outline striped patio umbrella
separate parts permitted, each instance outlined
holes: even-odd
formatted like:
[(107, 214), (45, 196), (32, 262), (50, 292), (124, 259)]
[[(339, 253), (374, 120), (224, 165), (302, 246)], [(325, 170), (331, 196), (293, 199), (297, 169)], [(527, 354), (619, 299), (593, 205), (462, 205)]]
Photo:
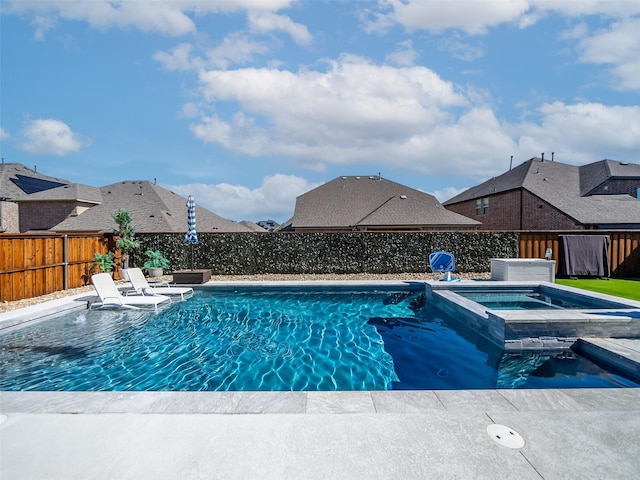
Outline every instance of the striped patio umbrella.
[(184, 238), (185, 243), (189, 244), (191, 247), (191, 270), (195, 269), (194, 268), (194, 245), (198, 243), (198, 239), (196, 229), (196, 224), (195, 201), (192, 195), (189, 195), (186, 205), (187, 207), (187, 222), (188, 228)]

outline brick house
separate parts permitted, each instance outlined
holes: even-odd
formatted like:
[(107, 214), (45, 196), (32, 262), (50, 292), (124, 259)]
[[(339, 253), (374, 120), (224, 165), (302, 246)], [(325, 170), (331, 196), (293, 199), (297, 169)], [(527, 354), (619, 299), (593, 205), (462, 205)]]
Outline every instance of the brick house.
[(482, 230), (574, 230), (597, 229), (640, 229), (640, 165), (632, 163), (604, 160), (581, 166), (575, 166), (539, 158), (533, 158), (507, 172), (469, 189), (442, 204), (449, 210), (482, 221)]
[(310, 232), (399, 231), (475, 230), (480, 226), (480, 222), (445, 209), (436, 198), (431, 195), (377, 176), (341, 176), (297, 197), (294, 216), (280, 227), (280, 231)]
[[(187, 227), (186, 218), (186, 198), (148, 181), (123, 181), (99, 188), (76, 183), (40, 174), (20, 164), (3, 162), (0, 166), (0, 233), (19, 233), (41, 231), (73, 232), (100, 231), (112, 232), (117, 226), (111, 216), (121, 207), (130, 212), (137, 232), (144, 233), (166, 232), (184, 233)], [(234, 221), (225, 219), (198, 205), (196, 211), (198, 232), (246, 232), (255, 230)]]
[[(170, 232), (185, 233), (187, 226), (186, 199), (170, 190), (148, 181), (136, 181), (126, 180), (95, 189), (99, 196), (99, 201), (88, 208), (89, 202), (82, 196), (76, 197), (76, 211), (69, 209), (69, 215), (51, 226), (50, 230), (62, 232), (79, 231), (112, 231), (117, 227), (111, 216), (120, 208), (125, 209), (131, 214), (136, 231), (140, 233)], [(196, 204), (197, 232), (247, 232), (252, 230), (237, 222), (225, 219)], [(23, 208), (34, 202), (29, 199), (19, 200), (22, 225)], [(41, 214), (46, 211), (43, 204), (40, 208)], [(37, 214), (35, 210), (29, 214)], [(51, 200), (49, 204), (55, 203)]]
[(16, 198), (32, 195), (66, 185), (70, 183), (66, 180), (41, 174), (19, 163), (6, 163), (3, 161), (0, 165), (0, 232), (15, 233), (21, 232), (20, 228), (19, 211), (18, 204), (13, 201)]

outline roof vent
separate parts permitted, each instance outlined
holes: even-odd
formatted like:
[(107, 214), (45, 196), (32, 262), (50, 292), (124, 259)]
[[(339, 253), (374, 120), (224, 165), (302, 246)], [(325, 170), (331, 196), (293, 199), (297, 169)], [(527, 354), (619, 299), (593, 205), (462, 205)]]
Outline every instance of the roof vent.
[(400, 195), (400, 199), (407, 199), (407, 196), (405, 195)]
[(347, 180), (347, 177), (345, 176), (342, 177), (343, 180)]
[(356, 176), (355, 179), (358, 180), (362, 178), (360, 176)]
[(629, 163), (627, 162), (619, 162), (620, 165), (625, 166), (629, 165)]

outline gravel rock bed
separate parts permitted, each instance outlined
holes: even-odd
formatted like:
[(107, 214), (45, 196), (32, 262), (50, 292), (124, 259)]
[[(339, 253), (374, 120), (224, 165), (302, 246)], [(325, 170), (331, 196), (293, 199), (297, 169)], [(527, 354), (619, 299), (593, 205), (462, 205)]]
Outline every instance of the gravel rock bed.
[[(343, 275), (333, 274), (324, 274), (304, 275), (282, 274), (244, 275), (237, 276), (229, 275), (213, 275), (210, 281), (300, 281), (333, 280), (337, 281), (352, 280), (433, 280), (440, 277), (430, 273), (401, 273), (399, 274), (347, 274)], [(93, 285), (85, 286), (27, 299), (9, 302), (1, 302), (0, 307), (0, 313), (25, 307), (71, 295), (93, 291)], [(490, 273), (454, 273), (455, 278), (468, 279), (489, 279)], [(171, 281), (173, 276), (169, 275), (154, 280)], [(116, 283), (125, 283), (121, 281)]]

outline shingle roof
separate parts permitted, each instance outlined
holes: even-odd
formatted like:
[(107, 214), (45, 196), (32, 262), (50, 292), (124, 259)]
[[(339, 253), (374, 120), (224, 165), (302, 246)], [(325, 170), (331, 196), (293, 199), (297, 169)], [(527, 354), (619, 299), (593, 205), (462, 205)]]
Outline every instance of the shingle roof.
[[(69, 181), (41, 174), (18, 163), (0, 163), (0, 200), (12, 199), (29, 193), (20, 187), (22, 184), (27, 190), (30, 183), (38, 183), (39, 187), (44, 189), (57, 187), (61, 184), (66, 184), (70, 183)], [(31, 185), (38, 188), (38, 185)]]
[(538, 158), (532, 158), (512, 170), (469, 189), (445, 202), (445, 206), (519, 188), (523, 188), (562, 211), (582, 224), (640, 224), (640, 201), (628, 195), (585, 195), (610, 178), (640, 178), (640, 165), (630, 163), (605, 160), (580, 167), (552, 161), (543, 161)]
[(14, 198), (13, 200), (20, 203), (25, 202), (35, 202), (52, 201), (71, 200), (86, 203), (98, 204), (102, 203), (102, 196), (99, 188), (77, 183), (73, 183), (27, 195), (27, 194)]
[(343, 176), (335, 179), (302, 195), (297, 198), (294, 216), (291, 221), (294, 228), (338, 228), (376, 226), (416, 226), (420, 225), (439, 226), (447, 225), (466, 226), (480, 225), (479, 222), (447, 210), (431, 195), (377, 176)]
[[(111, 216), (120, 208), (124, 208), (131, 214), (136, 231), (141, 233), (158, 232), (186, 232), (187, 224), (186, 199), (179, 195), (158, 185), (145, 181), (123, 181), (100, 188), (102, 203), (91, 208), (76, 217), (70, 217), (51, 229), (58, 231), (112, 231), (117, 227)], [(196, 204), (197, 232), (245, 232), (250, 230), (236, 222), (225, 219)]]

